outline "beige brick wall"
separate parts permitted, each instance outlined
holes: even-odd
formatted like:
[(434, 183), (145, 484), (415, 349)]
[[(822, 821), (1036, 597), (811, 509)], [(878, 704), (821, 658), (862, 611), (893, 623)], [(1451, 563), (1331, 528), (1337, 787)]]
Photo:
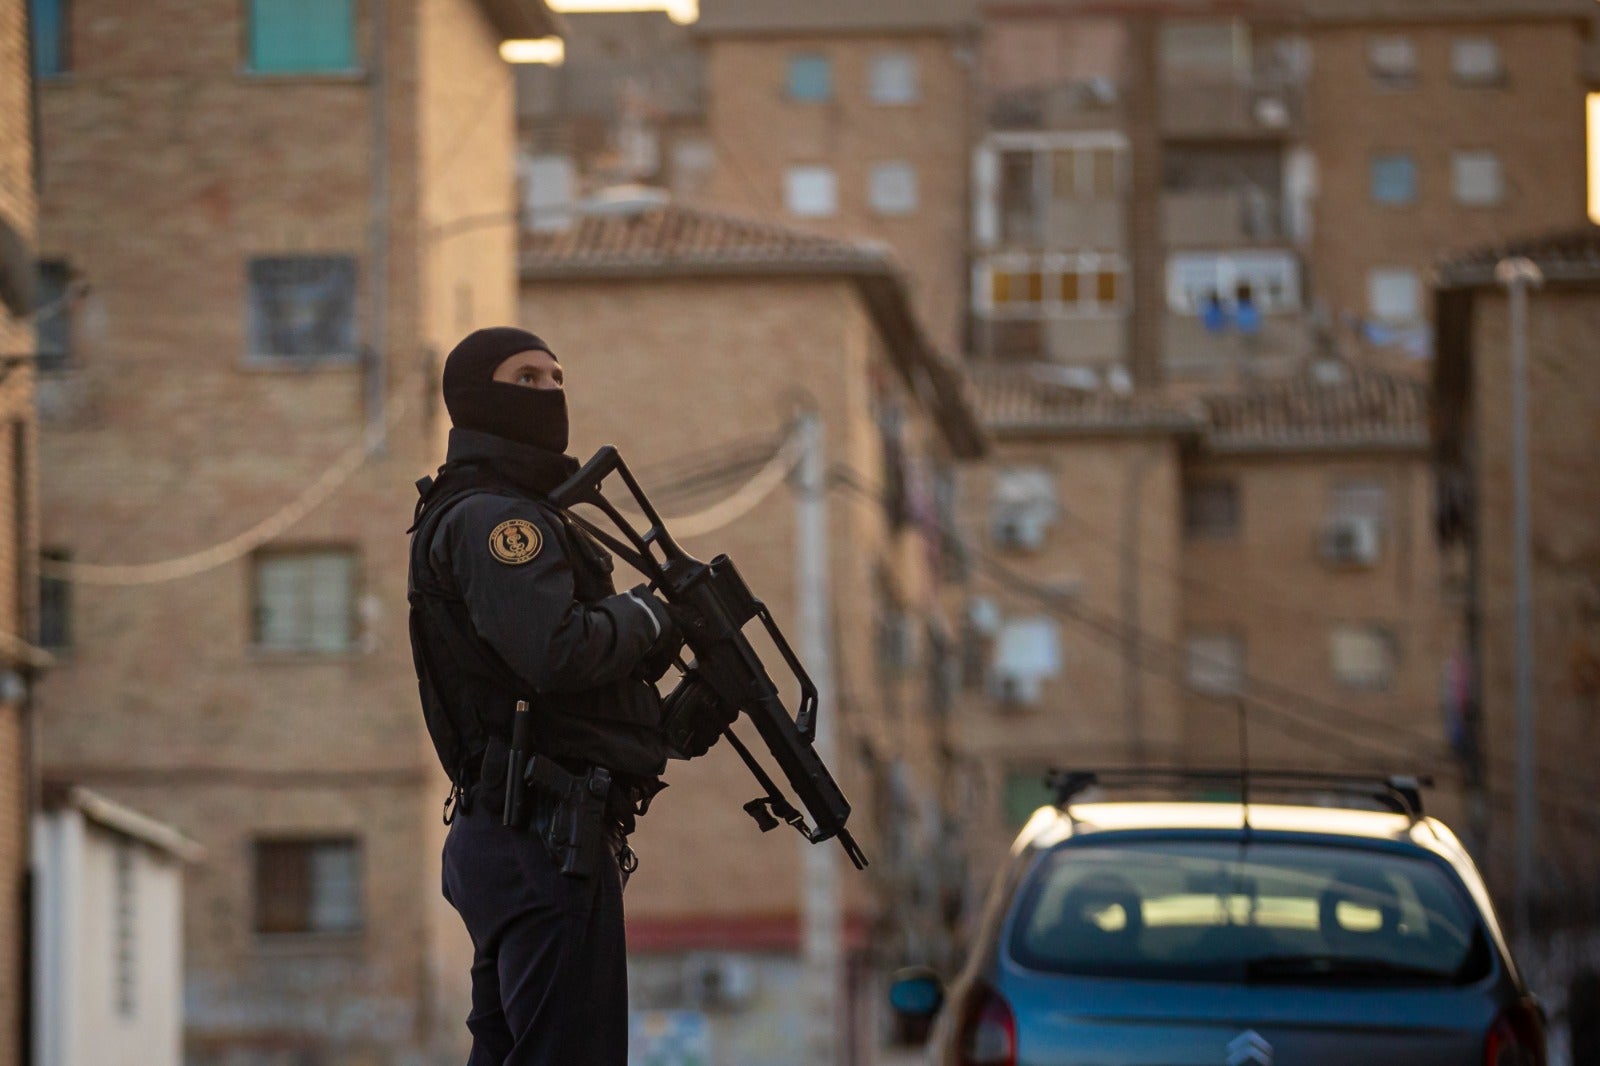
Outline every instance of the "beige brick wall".
[[(961, 497), (966, 541), (1034, 584), (1052, 586), (1069, 597), (1064, 611), (1117, 623), (1126, 616), (1129, 590), (1124, 582), (1126, 556), (1120, 546), (1129, 522), (1135, 522), (1138, 566), (1132, 573), (1140, 629), (1163, 641), (1180, 639), (1181, 594), (1170, 577), (1181, 565), (1178, 517), (1179, 452), (1171, 436), (1130, 436), (1118, 438), (1085, 437), (1056, 440), (1001, 440), (989, 460), (964, 472)], [(1005, 822), (1003, 798), (1007, 774), (1042, 774), (1049, 766), (1119, 766), (1133, 761), (1134, 729), (1127, 710), (1134, 699), (1146, 758), (1159, 765), (1183, 760), (1182, 689), (1160, 673), (1141, 669), (1130, 681), (1124, 642), (1091, 623), (1059, 618), (1063, 668), (1059, 677), (1045, 683), (1039, 705), (1003, 708), (980, 687), (966, 693), (957, 734), (961, 751), (975, 761), (967, 825), (979, 884), (1002, 858), (1016, 827)], [(1015, 468), (1040, 468), (1053, 473), (1060, 513), (1039, 551), (1008, 550), (994, 542), (990, 522), (995, 472)], [(1052, 616), (1049, 608), (976, 575), (968, 592), (995, 600), (1005, 620)]]
[[(1535, 689), (1539, 816), (1538, 891), (1554, 898), (1591, 889), (1600, 878), (1590, 814), (1600, 691), (1600, 522), (1593, 459), (1600, 451), (1600, 392), (1590, 355), (1600, 312), (1593, 290), (1535, 291), (1530, 300), (1529, 387)], [(1484, 743), (1490, 793), (1490, 844), (1487, 863), (1492, 885), (1507, 895), (1512, 887), (1516, 742), (1511, 460), (1507, 304), (1501, 293), (1480, 292), (1472, 338), (1473, 441), (1477, 455), (1477, 521), (1481, 539), (1478, 579), (1481, 592)]]
[[(707, 43), (707, 127), (716, 157), (706, 205), (778, 220), (831, 236), (875, 239), (887, 243), (909, 272), (915, 304), (936, 343), (958, 351), (966, 297), (967, 190), (971, 72), (960, 56), (959, 43), (948, 36), (910, 35), (902, 36), (785, 36), (781, 38), (711, 38)], [(796, 164), (832, 166), (837, 176), (838, 214), (824, 219), (790, 217), (784, 205), (784, 173)], [(867, 98), (871, 56), (884, 50), (905, 51), (916, 57), (921, 97), (912, 105), (879, 105)], [(873, 211), (868, 200), (869, 172), (876, 162), (909, 161), (917, 174), (918, 206), (909, 216), (884, 216)], [(787, 59), (794, 54), (826, 54), (833, 62), (834, 101), (801, 104), (787, 99)]]
[[(358, 555), (362, 637), (352, 653), (322, 658), (267, 656), (252, 649), (248, 559), (160, 585), (74, 589), (75, 649), (42, 690), (47, 770), (103, 790), (205, 842), (210, 859), (186, 875), (187, 1038), (197, 1062), (262, 1045), (317, 1048), (357, 1062), (422, 1051), (452, 1057), (463, 1051), (466, 978), (459, 922), (438, 897), (439, 804), (445, 789), (421, 726), (405, 628), (404, 573), (413, 479), (438, 462), (426, 348), (440, 346), (458, 324), (442, 317), (466, 289), (472, 316), (509, 317), (514, 265), (504, 225), (434, 240), (436, 222), (503, 211), (511, 199), (510, 87), (481, 7), (472, 0), (389, 0), (383, 8), (388, 250), (387, 321), (372, 321), (374, 4), (358, 4), (362, 77), (262, 77), (242, 73), (245, 5), (223, 5), (200, 19), (185, 8), (132, 12), (108, 0), (72, 4), (75, 70), (44, 88), (43, 253), (68, 260), (92, 288), (74, 317), (73, 368), (46, 381), (44, 540), (84, 562), (143, 562), (180, 556), (229, 538), (277, 511), (360, 439), (367, 420), (363, 375), (355, 364), (291, 371), (256, 369), (245, 360), (246, 259), (255, 254), (342, 253), (357, 257), (360, 339), (383, 353), (391, 402), (410, 404), (390, 435), (389, 447), (274, 544), (352, 546)], [(250, 931), (249, 844), (258, 834), (360, 831), (367, 932), (337, 945), (259, 943)]]
[[(1442, 573), (1431, 525), (1431, 483), (1423, 453), (1343, 456), (1274, 453), (1250, 458), (1206, 457), (1191, 466), (1191, 480), (1227, 480), (1237, 485), (1240, 519), (1239, 534), (1223, 540), (1191, 539), (1184, 545), (1184, 626), (1186, 634), (1227, 633), (1243, 640), (1245, 671), (1275, 710), (1250, 708), (1250, 758), (1256, 765), (1440, 774), (1438, 801), (1444, 814), (1459, 811), (1459, 783), (1446, 745), (1440, 695), (1444, 663), (1452, 649), (1453, 620), (1442, 592)], [(1379, 559), (1370, 567), (1348, 567), (1326, 563), (1317, 549), (1321, 526), (1332, 515), (1335, 487), (1355, 483), (1382, 485), (1386, 499)], [(1333, 628), (1344, 624), (1377, 626), (1396, 642), (1395, 674), (1388, 688), (1372, 691), (1347, 688), (1334, 677), (1330, 646)], [(1193, 763), (1238, 765), (1237, 704), (1230, 699), (1191, 693), (1186, 701), (1185, 746)]]
[[(926, 449), (930, 428), (887, 369), (882, 346), (854, 288), (847, 280), (727, 280), (528, 284), (522, 292), (523, 325), (543, 335), (561, 355), (567, 374), (575, 454), (586, 456), (602, 443), (615, 443), (650, 490), (681, 475), (680, 456), (715, 454), (719, 445), (782, 432), (801, 397), (811, 397), (821, 413), (830, 463), (844, 463), (880, 482), (881, 456), (873, 420), (876, 388), (908, 405), (913, 449)], [(758, 793), (746, 769), (725, 745), (705, 759), (669, 767), (670, 789), (660, 797), (635, 840), (643, 862), (629, 889), (629, 921), (685, 926), (707, 918), (792, 920), (798, 913), (801, 842), (788, 830), (760, 835), (739, 805)], [(834, 642), (840, 656), (833, 770), (854, 805), (851, 827), (870, 854), (882, 855), (872, 792), (857, 753), (868, 742), (883, 759), (904, 758), (920, 794), (934, 794), (929, 727), (915, 692), (924, 672), (907, 682), (897, 711), (877, 680), (874, 656), (875, 573), (884, 569), (910, 609), (925, 617), (934, 609), (914, 533), (891, 541), (878, 505), (837, 493), (829, 496)], [(756, 511), (722, 531), (684, 540), (685, 549), (702, 558), (727, 552), (792, 641), (796, 640), (795, 509), (790, 490), (781, 489)], [(846, 904), (856, 916), (869, 912), (872, 879), (845, 867)], [(713, 492), (663, 508), (669, 519), (719, 497)]]
[[(28, 848), (27, 827), (29, 795), (26, 768), (27, 721), (20, 705), (0, 703), (0, 1066), (20, 1066), (26, 913), (24, 895)], [(32, 601), (35, 555), (32, 410), (33, 371), (29, 366), (0, 368), (0, 510), (0, 632), (10, 637), (31, 636), (29, 612), (23, 605)], [(28, 240), (33, 238), (36, 223), (25, 7), (23, 0), (0, 1), (0, 217)], [(32, 353), (36, 338), (30, 321), (14, 319), (8, 310), (0, 309), (0, 356)], [(8, 652), (2, 669), (16, 668)]]
[[(1423, 271), (1446, 253), (1533, 232), (1581, 223), (1585, 216), (1585, 93), (1580, 71), (1580, 26), (1576, 21), (1503, 22), (1322, 27), (1312, 34), (1314, 59), (1308, 97), (1308, 143), (1316, 158), (1318, 173), (1309, 268), (1313, 291), (1335, 312), (1368, 313), (1367, 274), (1374, 267), (1403, 267)], [(1452, 194), (1451, 153), (1465, 150), (1493, 150), (1502, 160), (1505, 200), (1495, 208), (1458, 206)], [(1376, 87), (1368, 74), (1367, 45), (1372, 36), (1404, 34), (1414, 42), (1419, 60), (1416, 88), (1400, 91)], [(1460, 37), (1489, 37), (1499, 45), (1505, 72), (1504, 85), (1488, 88), (1461, 87), (1451, 79), (1451, 42)], [(1369, 170), (1374, 155), (1409, 151), (1417, 162), (1417, 202), (1403, 206), (1380, 205), (1371, 200)]]

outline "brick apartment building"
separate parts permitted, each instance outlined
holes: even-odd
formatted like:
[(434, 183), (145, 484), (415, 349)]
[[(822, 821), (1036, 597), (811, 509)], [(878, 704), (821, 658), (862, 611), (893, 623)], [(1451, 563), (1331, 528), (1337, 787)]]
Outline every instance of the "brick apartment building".
[(1582, 221), (1584, 208), (1584, 48), (1593, 5), (1556, 0), (1490, 4), (1452, 0), (1385, 5), (1357, 0), (1264, 0), (1258, 4), (1057, 3), (984, 5), (981, 132), (977, 138), (973, 214), (973, 350), (982, 359), (1065, 362), (1150, 383), (1166, 378), (1201, 382), (1286, 373), (1331, 350), (1402, 366), (1429, 353), (1423, 270), (1443, 250), (1526, 230)]
[(1512, 418), (1509, 303), (1494, 271), (1502, 259), (1527, 257), (1541, 270), (1545, 283), (1529, 295), (1527, 343), (1537, 830), (1534, 917), (1536, 928), (1553, 932), (1600, 923), (1593, 903), (1600, 876), (1594, 812), (1596, 711), (1600, 704), (1600, 524), (1593, 468), (1600, 446), (1600, 385), (1593, 371), (1593, 336), (1600, 313), (1600, 237), (1588, 226), (1465, 253), (1441, 265), (1434, 299), (1441, 337), (1432, 377), (1437, 396), (1434, 443), (1442, 550), (1464, 592), (1460, 605), (1463, 650), (1472, 670), (1468, 691), (1475, 693), (1488, 819), (1487, 873), (1496, 892), (1510, 894), (1514, 881), (1517, 726), (1515, 691)]
[(899, 0), (866, 4), (833, 1), (798, 4), (774, 0), (705, 0), (695, 32), (704, 50), (707, 136), (714, 162), (705, 203), (792, 224), (828, 236), (879, 240), (889, 245), (908, 270), (914, 305), (935, 342), (948, 351), (959, 349), (965, 296), (970, 95), (977, 31), (973, 0)]
[(513, 77), (498, 55), (500, 41), (552, 32), (542, 5), (508, 0), (337, 0), (155, 8), (103, 0), (35, 0), (42, 163), (38, 243), (45, 295), (76, 282), (83, 294), (53, 328), (40, 388), (43, 544), (50, 566), (47, 632), (62, 664), (39, 689), (45, 770), (168, 823), (203, 846), (207, 859), (185, 875), (185, 1061), (396, 1062), (463, 1053), (468, 943), (436, 883), (444, 783), (421, 727), (404, 621), (403, 570), (415, 479), (442, 454), (442, 411), (432, 402), (438, 353), (473, 326), (514, 319)]
[[(852, 826), (873, 862), (863, 874), (841, 862), (845, 967), (838, 1061), (870, 1061), (884, 969), (910, 961), (948, 961), (949, 931), (940, 904), (958, 870), (945, 859), (953, 849), (947, 677), (956, 631), (940, 607), (953, 564), (932, 525), (948, 520), (955, 463), (978, 454), (982, 437), (950, 366), (937, 356), (910, 310), (903, 281), (882, 250), (713, 212), (648, 202), (575, 217), (568, 228), (524, 239), (522, 322), (552, 342), (568, 371), (576, 453), (614, 442), (651, 490), (743, 456), (756, 462), (787, 432), (798, 406), (813, 406), (822, 424), (829, 470), (853, 472), (828, 495), (836, 773), (853, 804)], [(805, 844), (786, 831), (760, 835), (738, 805), (754, 792), (747, 770), (724, 745), (702, 761), (669, 767), (669, 783), (636, 838), (642, 865), (629, 887), (629, 943), (636, 1009), (708, 1011), (717, 1062), (781, 1064), (805, 1061), (805, 1005), (799, 989)], [(796, 514), (791, 489), (779, 489), (754, 510), (712, 533), (685, 538), (685, 548), (703, 558), (726, 551), (794, 642), (799, 618)], [(746, 475), (657, 500), (664, 514), (698, 513)]]
[(1594, 5), (1580, 0), (1510, 0), (1488, 3), (1459, 0), (1412, 0), (1400, 5), (1361, 0), (1306, 0), (1311, 59), (1306, 85), (1307, 143), (1315, 170), (1306, 264), (1314, 297), (1350, 336), (1358, 350), (1386, 340), (1426, 355), (1427, 271), (1442, 254), (1581, 223), (1586, 219), (1585, 51), (1594, 21)]
[(1454, 623), (1438, 593), (1441, 563), (1430, 533), (1426, 390), (1421, 383), (1375, 371), (1336, 367), (1266, 385), (1187, 400), (1069, 388), (1025, 370), (979, 370), (975, 384), (981, 415), (994, 440), (993, 455), (962, 483), (964, 536), (983, 560), (972, 567), (965, 624), (970, 696), (959, 703), (958, 749), (972, 760), (975, 812), (967, 828), (996, 860), (1010, 834), (1045, 797), (1041, 776), (1048, 765), (1239, 765), (1239, 705), (1244, 707), (1252, 765), (1436, 773), (1441, 789), (1429, 801), (1448, 817), (1460, 810), (1458, 762), (1437, 697)]
[(24, 1053), (27, 907), (28, 823), (31, 802), (32, 730), (26, 680), (41, 661), (33, 648), (36, 575), (36, 489), (34, 473), (33, 358), (37, 345), (33, 319), (36, 212), (32, 109), (27, 14), (23, 0), (0, 1), (0, 423), (4, 434), (0, 449), (0, 1066), (22, 1066)]

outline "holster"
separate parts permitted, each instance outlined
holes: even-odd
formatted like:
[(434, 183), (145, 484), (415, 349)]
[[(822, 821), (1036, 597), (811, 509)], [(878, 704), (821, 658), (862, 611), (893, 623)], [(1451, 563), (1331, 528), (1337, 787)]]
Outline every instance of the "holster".
[(582, 775), (570, 773), (548, 758), (534, 755), (527, 758), (522, 780), (544, 793), (543, 798), (554, 803), (544, 833), (544, 841), (562, 874), (575, 877), (591, 877), (601, 868), (601, 863), (610, 859), (610, 824), (607, 813), (612, 784), (610, 771), (594, 766)]

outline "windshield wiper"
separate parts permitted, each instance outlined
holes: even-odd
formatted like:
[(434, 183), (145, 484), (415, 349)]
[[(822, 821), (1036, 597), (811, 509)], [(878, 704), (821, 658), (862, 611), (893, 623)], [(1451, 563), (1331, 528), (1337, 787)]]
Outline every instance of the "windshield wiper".
[(1429, 968), (1410, 966), (1381, 959), (1332, 955), (1285, 955), (1256, 958), (1245, 962), (1246, 980), (1269, 982), (1331, 981), (1350, 980), (1409, 981), (1433, 983), (1450, 983), (1454, 978), (1453, 974)]

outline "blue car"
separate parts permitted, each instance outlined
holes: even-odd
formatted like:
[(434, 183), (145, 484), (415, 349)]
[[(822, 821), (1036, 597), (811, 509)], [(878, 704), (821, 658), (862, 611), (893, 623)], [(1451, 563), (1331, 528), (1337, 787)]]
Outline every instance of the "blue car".
[[(1546, 1062), (1544, 1016), (1516, 970), (1477, 869), (1449, 827), (1423, 813), (1415, 779), (1359, 780), (1300, 774), (1252, 774), (1241, 791), (1239, 775), (1141, 771), (1052, 774), (1059, 802), (1034, 813), (993, 884), (966, 966), (947, 993), (931, 971), (904, 971), (890, 989), (893, 1006), (909, 1022), (934, 1017), (928, 1060), (938, 1066), (1541, 1066)], [(1230, 784), (1243, 799), (1229, 802), (1079, 802), (1083, 792), (1127, 785), (1178, 785), (1213, 793)], [(1308, 793), (1311, 805), (1260, 802), (1259, 795), (1288, 791)]]

